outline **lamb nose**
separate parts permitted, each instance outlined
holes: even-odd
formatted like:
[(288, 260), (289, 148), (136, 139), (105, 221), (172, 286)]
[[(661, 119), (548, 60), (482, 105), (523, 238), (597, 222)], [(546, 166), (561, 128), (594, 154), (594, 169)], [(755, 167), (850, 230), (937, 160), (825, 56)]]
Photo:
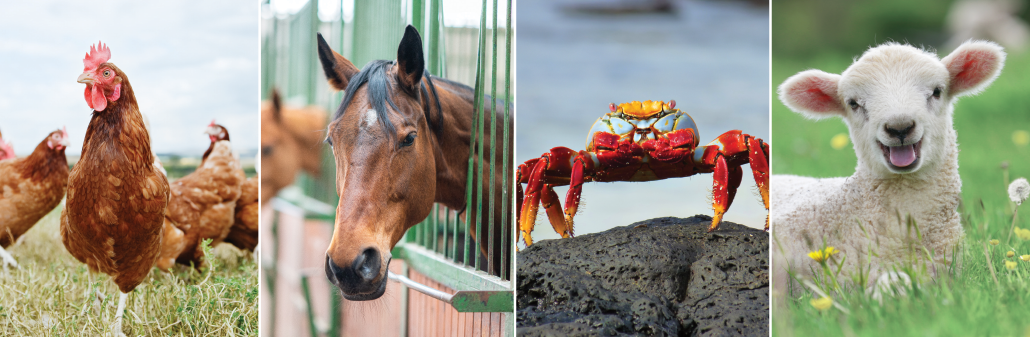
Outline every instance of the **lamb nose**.
[(885, 130), (891, 137), (896, 138), (902, 141), (909, 135), (916, 125), (914, 121), (911, 124), (903, 129), (896, 129), (889, 125), (885, 125)]

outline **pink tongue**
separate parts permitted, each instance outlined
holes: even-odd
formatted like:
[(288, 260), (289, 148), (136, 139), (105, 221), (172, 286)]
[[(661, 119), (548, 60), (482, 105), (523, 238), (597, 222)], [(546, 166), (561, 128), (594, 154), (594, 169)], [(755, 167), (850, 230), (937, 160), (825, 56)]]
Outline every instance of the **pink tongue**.
[(916, 157), (914, 148), (914, 144), (910, 145), (889, 147), (889, 152), (890, 162), (894, 165), (898, 167), (905, 167), (911, 164), (915, 161)]

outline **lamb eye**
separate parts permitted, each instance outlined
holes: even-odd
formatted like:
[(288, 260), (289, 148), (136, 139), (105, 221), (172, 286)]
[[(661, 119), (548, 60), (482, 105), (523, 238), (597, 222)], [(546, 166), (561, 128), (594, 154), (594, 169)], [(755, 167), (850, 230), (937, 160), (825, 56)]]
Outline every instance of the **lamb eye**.
[(859, 107), (859, 105), (856, 100), (852, 99), (848, 101), (848, 103), (852, 110), (857, 110)]
[(936, 98), (940, 98), (941, 90), (939, 87), (937, 88), (935, 88), (932, 94), (933, 97)]
[(413, 145), (415, 141), (417, 134), (416, 132), (410, 132), (402, 141), (400, 144), (400, 147), (405, 147)]

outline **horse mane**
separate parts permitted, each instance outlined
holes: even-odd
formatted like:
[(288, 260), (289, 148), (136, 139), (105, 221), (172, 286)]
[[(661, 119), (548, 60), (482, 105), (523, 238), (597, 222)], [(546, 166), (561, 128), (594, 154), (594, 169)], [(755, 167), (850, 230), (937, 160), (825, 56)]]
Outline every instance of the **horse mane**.
[[(367, 84), (368, 88), (366, 93), (368, 98), (377, 114), (378, 119), (388, 133), (395, 133), (395, 127), (387, 116), (386, 103), (395, 110), (399, 110), (392, 99), (390, 90), (389, 79), (387, 72), (395, 65), (395, 61), (381, 60), (376, 60), (370, 62), (357, 74), (350, 79), (345, 91), (345, 96), (340, 106), (333, 116), (333, 120), (339, 119), (350, 105), (358, 89)], [(428, 98), (423, 106), (424, 113), (430, 128), (435, 133), (439, 133), (442, 128), (443, 119), (441, 106), (436, 87), (433, 83), (434, 79), (463, 89), (472, 90), (468, 86), (442, 78), (433, 76), (425, 69), (423, 79), (420, 85), (421, 94)], [(432, 110), (430, 105), (434, 100), (437, 113), (436, 121), (432, 117)]]

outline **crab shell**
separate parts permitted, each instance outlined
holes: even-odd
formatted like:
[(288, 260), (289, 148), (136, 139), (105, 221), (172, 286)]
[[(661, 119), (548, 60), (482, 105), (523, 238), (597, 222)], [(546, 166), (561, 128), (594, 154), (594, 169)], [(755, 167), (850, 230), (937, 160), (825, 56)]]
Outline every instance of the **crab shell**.
[(635, 143), (641, 144), (645, 141), (661, 137), (668, 132), (685, 129), (693, 129), (696, 147), (700, 138), (696, 124), (690, 115), (661, 101), (649, 101), (639, 102), (635, 101), (628, 103), (622, 103), (612, 112), (606, 114), (595, 121), (588, 134), (586, 142), (586, 151), (595, 152), (594, 139), (596, 132), (608, 132), (620, 136), (620, 141), (629, 138)]

